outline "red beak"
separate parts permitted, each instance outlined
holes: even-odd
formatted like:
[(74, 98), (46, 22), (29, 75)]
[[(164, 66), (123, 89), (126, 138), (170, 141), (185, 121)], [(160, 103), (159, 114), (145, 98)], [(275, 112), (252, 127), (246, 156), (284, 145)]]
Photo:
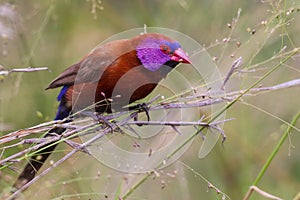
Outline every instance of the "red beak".
[(174, 61), (182, 63), (186, 63), (191, 64), (191, 62), (189, 58), (185, 52), (180, 48), (179, 48), (175, 50), (173, 55), (171, 56), (171, 60)]

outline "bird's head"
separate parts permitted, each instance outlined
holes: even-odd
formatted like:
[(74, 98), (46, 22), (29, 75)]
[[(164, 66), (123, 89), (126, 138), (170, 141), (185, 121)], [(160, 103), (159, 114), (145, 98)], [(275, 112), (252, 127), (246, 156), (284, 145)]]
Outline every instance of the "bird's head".
[(167, 37), (163, 35), (159, 34), (145, 34), (140, 37), (140, 42), (136, 49), (138, 58), (141, 62), (145, 68), (151, 71), (155, 71), (159, 69), (163, 65), (167, 65), (173, 68), (180, 63), (191, 63), (188, 56), (183, 50), (178, 42), (174, 41)]

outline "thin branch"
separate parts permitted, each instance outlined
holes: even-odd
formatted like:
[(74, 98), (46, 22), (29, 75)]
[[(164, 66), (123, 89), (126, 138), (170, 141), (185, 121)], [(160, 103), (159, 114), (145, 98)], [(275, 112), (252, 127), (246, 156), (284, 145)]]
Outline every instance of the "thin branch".
[[(293, 87), (300, 86), (300, 79), (296, 79), (289, 81), (285, 82), (272, 86), (261, 87), (253, 88), (247, 91), (247, 93), (244, 92), (247, 90), (242, 90), (230, 92), (226, 93), (226, 98), (231, 97), (233, 97), (242, 93), (245, 93), (244, 96), (252, 96), (261, 93), (269, 91), (274, 91), (282, 89), (285, 89)], [(224, 94), (223, 90), (222, 92), (218, 91), (214, 92), (209, 91), (211, 92), (197, 94), (197, 95), (185, 97), (187, 99), (192, 99), (196, 98), (203, 99), (203, 97), (213, 98), (213, 96), (224, 95)]]
[[(52, 165), (42, 172), (37, 176), (30, 181), (28, 182), (11, 195), (8, 199), (9, 200), (11, 200), (15, 198), (19, 194), (26, 189), (35, 182), (42, 177), (52, 170), (52, 169), (56, 167), (62, 163), (73, 155), (77, 152), (80, 151), (91, 144), (104, 136), (110, 132), (113, 131), (112, 127), (106, 127), (101, 134), (98, 134), (89, 140), (81, 144), (75, 149), (74, 149)], [(128, 121), (128, 118), (126, 118), (122, 121), (124, 122), (120, 122), (120, 125), (123, 125), (125, 121)], [(89, 131), (89, 129), (86, 129), (81, 132), (84, 132)]]
[(255, 180), (252, 185), (256, 186), (271, 163), (275, 156), (279, 150), (290, 133), (293, 128), (293, 127), (296, 123), (300, 117), (300, 111), (298, 111), (298, 112), (294, 117), (292, 121), (285, 131), (283, 135), (281, 137), (279, 141), (271, 153), (261, 170), (257, 176)]
[[(221, 97), (213, 99), (195, 100), (191, 101), (187, 96), (188, 102), (162, 103), (158, 105), (154, 105), (148, 108), (151, 110), (167, 109), (176, 108), (180, 108), (201, 107), (221, 103), (225, 101), (231, 101), (237, 98), (242, 94), (245, 96), (250, 96), (261, 92), (272, 91), (298, 86), (300, 85), (300, 79), (297, 79), (289, 81), (283, 83), (272, 86), (266, 87), (253, 88), (248, 90), (247, 94), (245, 90), (231, 92), (226, 94), (226, 97)], [(32, 134), (45, 132), (51, 129), (55, 125), (56, 127), (75, 128), (75, 126), (66, 124), (62, 124), (61, 125), (62, 121), (52, 121), (35, 126), (27, 129), (15, 131), (0, 138), (0, 144), (2, 144), (19, 139)], [(140, 121), (134, 122), (127, 122), (127, 124), (132, 124), (163, 125), (167, 125), (167, 123), (171, 126), (178, 125), (181, 123), (181, 125), (185, 125), (185, 122), (178, 122), (174, 123), (168, 122), (164, 124), (162, 122)], [(4, 165), (3, 164), (11, 159), (14, 159), (19, 156), (27, 153), (37, 148), (31, 147), (27, 149), (11, 156), (5, 159), (0, 161), (0, 164)], [(65, 133), (62, 137), (67, 137), (75, 133), (79, 133), (80, 131), (95, 125), (96, 124), (89, 124), (89, 125), (81, 127)], [(105, 116), (107, 120), (112, 120), (119, 117), (129, 113), (127, 110), (122, 112), (116, 113)], [(198, 122), (190, 122), (186, 124), (194, 125), (202, 125)], [(58, 141), (60, 138), (53, 138), (53, 141)], [(86, 122), (91, 119), (85, 119), (81, 122)], [(37, 147), (42, 146), (42, 144), (38, 144)], [(196, 96), (203, 96), (203, 94)], [(204, 123), (203, 125), (208, 125)]]
[[(243, 97), (252, 96), (265, 92), (270, 91), (274, 91), (282, 89), (285, 89), (293, 87), (300, 86), (300, 79), (297, 79), (289, 81), (283, 83), (272, 86), (264, 87), (260, 87), (242, 90), (230, 92), (226, 93), (226, 96), (221, 96), (224, 92), (213, 92), (203, 93), (191, 96), (187, 96), (181, 100), (188, 100), (184, 102), (180, 102), (162, 103), (152, 108), (153, 110), (157, 110), (162, 109), (162, 107), (166, 109), (179, 108), (201, 107), (208, 106), (221, 103), (225, 101), (225, 102), (229, 102), (238, 98), (242, 95)], [(221, 97), (215, 97), (215, 98), (212, 96), (218, 96), (218, 95)], [(204, 99), (203, 98), (203, 97), (208, 97)]]
[[(0, 166), (3, 165), (13, 159), (15, 159), (19, 157), (21, 157), (17, 160), (21, 160), (24, 158), (20, 156), (22, 156), (26, 154), (27, 153), (34, 151), (36, 151), (32, 153), (39, 153), (35, 150), (39, 149), (39, 151), (43, 150), (41, 149), (40, 148), (48, 144), (52, 143), (52, 145), (62, 141), (62, 139), (69, 139), (76, 136), (83, 131), (88, 130), (95, 126), (95, 123), (90, 124), (85, 126), (83, 126), (76, 130), (68, 131), (64, 133), (61, 135), (56, 136), (48, 137), (46, 141), (42, 143), (38, 144), (35, 145), (27, 148), (2, 160), (0, 160)], [(50, 127), (46, 130), (49, 131), (52, 127), (50, 129)], [(7, 148), (5, 147), (2, 149), (4, 150)]]
[[(15, 159), (22, 156), (22, 155), (26, 155), (25, 154), (38, 149), (43, 146), (48, 144), (51, 143), (58, 141), (59, 141), (60, 137), (56, 136), (58, 137), (49, 137), (49, 139), (43, 143), (38, 144), (30, 147), (8, 157), (4, 159), (0, 160), (0, 166), (3, 165), (4, 165), (11, 160)], [(19, 160), (23, 159), (21, 158), (19, 159), (17, 160)]]
[(249, 200), (250, 197), (254, 190), (256, 192), (262, 196), (269, 199), (274, 200), (284, 200), (280, 198), (266, 192), (262, 190), (256, 186), (251, 186), (248, 191), (246, 195), (243, 199), (244, 200)]
[(14, 140), (19, 139), (24, 137), (35, 133), (39, 133), (44, 132), (50, 129), (51, 125), (61, 122), (62, 121), (51, 121), (49, 122), (44, 123), (25, 129), (23, 129), (12, 132), (1, 137), (0, 138), (0, 144), (3, 144)]
[(175, 126), (171, 126), (173, 129), (174, 130), (180, 135), (182, 135), (182, 132)]
[(293, 127), (300, 117), (300, 111), (298, 111), (298, 112), (294, 117), (291, 123), (287, 128), (283, 135), (281, 137), (278, 143), (268, 158), (261, 170), (257, 176), (255, 180), (243, 199), (244, 200), (248, 200), (250, 197), (253, 191), (255, 191), (262, 195), (262, 196), (266, 197), (270, 199), (277, 200), (281, 200), (281, 199), (277, 197), (267, 193), (263, 191), (257, 187), (258, 182), (259, 182), (271, 163), (275, 156), (286, 139), (290, 133)]
[[(25, 140), (21, 142), (23, 144), (27, 142), (33, 142), (37, 144), (0, 161), (0, 165), (11, 165), (12, 162), (22, 160), (24, 155), (50, 143), (56, 144), (60, 142), (65, 142), (74, 148), (73, 150), (22, 187), (22, 188), (12, 195), (11, 199), (24, 190), (41, 177), (48, 173), (52, 169), (60, 164), (70, 157), (78, 151), (86, 151), (86, 147), (102, 137), (106, 134), (112, 131), (117, 130), (120, 126), (124, 127), (134, 125), (153, 125), (151, 126), (164, 125), (171, 126), (174, 130), (178, 126), (202, 126), (201, 131), (205, 128), (211, 128), (217, 130), (222, 135), (224, 140), (226, 136), (222, 129), (218, 128), (218, 124), (226, 122), (233, 119), (229, 119), (221, 121), (204, 122), (201, 120), (193, 122), (182, 122), (171, 121), (167, 122), (153, 121), (132, 121), (132, 114), (140, 112), (139, 110), (134, 110), (132, 111), (124, 111), (116, 113), (103, 115), (102, 116), (100, 123), (94, 119), (89, 118), (85, 118), (68, 123), (62, 124), (63, 121), (55, 121), (41, 124), (27, 129), (16, 131), (0, 138), (0, 144), (22, 138), (31, 134), (46, 132), (55, 127), (61, 127), (69, 129), (66, 132), (59, 136), (53, 136), (46, 139), (29, 140)], [(162, 103), (156, 104), (152, 100), (153, 105), (149, 106), (149, 111), (163, 109), (194, 107), (199, 107), (211, 105), (218, 103), (235, 100), (241, 97), (241, 95), (246, 96), (257, 94), (261, 92), (272, 91), (296, 86), (300, 86), (300, 79), (296, 79), (273, 86), (266, 87), (250, 88), (252, 89), (231, 92), (226, 94), (226, 97), (221, 97), (205, 99), (186, 97), (187, 102), (182, 102)], [(77, 135), (89, 134), (90, 132), (94, 132), (95, 129), (101, 129), (102, 133), (98, 134), (82, 144), (72, 142), (70, 139), (79, 136)], [(109, 122), (109, 125), (103, 122)], [(84, 126), (79, 125), (84, 123)]]
[(9, 70), (1, 70), (0, 72), (0, 76), (7, 76), (11, 74), (12, 73), (28, 72), (46, 71), (50, 71), (48, 67), (40, 67), (38, 68), (28, 67), (26, 68), (17, 68)]
[(153, 125), (166, 126), (164, 125), (169, 126), (191, 126), (195, 125), (202, 126), (209, 126), (209, 124), (204, 122), (183, 122), (169, 121), (171, 122), (165, 121), (130, 121), (125, 124), (129, 125), (133, 125), (131, 124), (138, 125)]
[(221, 88), (223, 91), (225, 88), (225, 86), (228, 81), (233, 74), (240, 66), (242, 62), (242, 57), (240, 57), (234, 61), (231, 68), (230, 69), (227, 75), (226, 76)]
[(221, 194), (227, 198), (224, 198), (224, 199), (228, 198), (226, 199), (230, 199), (230, 197), (224, 193), (218, 188), (209, 182), (204, 176), (193, 169), (193, 168), (181, 161), (176, 161), (179, 162), (187, 169), (193, 173), (194, 173), (194, 175), (199, 177), (207, 183), (209, 189), (213, 189), (219, 194)]
[(199, 121), (195, 122), (187, 122), (179, 121), (181, 122), (173, 121), (129, 121), (125, 123), (128, 125), (133, 125), (131, 124), (138, 125), (153, 125), (166, 126), (196, 126), (194, 125), (208, 127), (217, 125), (218, 124), (222, 124), (229, 121), (233, 120), (233, 118), (229, 118), (231, 119), (227, 119), (220, 121), (216, 121), (211, 123), (207, 123)]

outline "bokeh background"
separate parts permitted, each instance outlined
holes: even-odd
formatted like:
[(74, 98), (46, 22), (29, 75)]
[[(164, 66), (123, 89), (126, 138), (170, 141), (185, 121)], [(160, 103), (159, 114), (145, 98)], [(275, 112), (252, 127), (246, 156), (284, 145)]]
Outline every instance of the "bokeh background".
[[(56, 97), (58, 90), (44, 90), (48, 83), (67, 67), (78, 61), (95, 46), (112, 35), (130, 29), (145, 26), (162, 27), (176, 30), (192, 37), (205, 47), (215, 61), (224, 77), (239, 54), (243, 56), (243, 72), (237, 73), (230, 79), (226, 91), (244, 89), (263, 76), (292, 50), (300, 46), (300, 4), (296, 1), (287, 1), (207, 0), (145, 1), (139, 0), (127, 1), (107, 0), (100, 1), (94, 0), (28, 0), (22, 1), (0, 0), (0, 65), (6, 70), (15, 68), (38, 67), (47, 67), (51, 70), (32, 73), (15, 73), (0, 77), (0, 134), (4, 135), (12, 131), (32, 126), (50, 120), (54, 117), (57, 106)], [(225, 124), (224, 129), (228, 137), (224, 145), (219, 142), (208, 156), (203, 159), (198, 159), (198, 138), (177, 164), (165, 169), (158, 178), (146, 180), (128, 199), (223, 199), (214, 189), (208, 189), (208, 185), (202, 176), (232, 199), (242, 199), (281, 136), (287, 127), (286, 122), (290, 122), (300, 108), (300, 89), (295, 87), (244, 98), (227, 111), (227, 117), (236, 119)], [(37, 182), (24, 193), (25, 199), (114, 199), (114, 194), (120, 186), (123, 175), (117, 174), (87, 155), (80, 152)], [(300, 134), (298, 130), (293, 130), (258, 185), (262, 189), (284, 199), (292, 199), (300, 190), (300, 155), (299, 150)], [(299, 55), (296, 54), (261, 83), (264, 87), (300, 78)], [(0, 193), (6, 191), (18, 175), (16, 171), (4, 167), (0, 172)], [(52, 159), (55, 160), (65, 154), (67, 145), (61, 144)], [(2, 158), (16, 152), (24, 147), (1, 151)], [(20, 171), (25, 162), (14, 165), (16, 170)], [(266, 199), (255, 193), (250, 199)], [(299, 121), (295, 127), (300, 127)]]

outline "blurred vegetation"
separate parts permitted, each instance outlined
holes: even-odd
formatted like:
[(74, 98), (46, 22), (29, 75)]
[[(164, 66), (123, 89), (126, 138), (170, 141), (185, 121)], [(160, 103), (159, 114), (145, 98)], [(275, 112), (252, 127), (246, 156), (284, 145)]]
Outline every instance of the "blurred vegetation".
[[(100, 2), (96, 0), (46, 0), (42, 1), (32, 0), (19, 1), (0, 0), (0, 63), (5, 69), (47, 66), (52, 72), (15, 73), (0, 80), (0, 134), (3, 135), (11, 131), (35, 125), (53, 119), (57, 106), (56, 97), (58, 90), (44, 91), (46, 85), (65, 68), (78, 61), (97, 44), (114, 34), (133, 28), (148, 26), (170, 28), (186, 34), (208, 47), (215, 43), (219, 44), (206, 50), (214, 57), (219, 58), (218, 66), (224, 76), (236, 58), (230, 51), (238, 48), (235, 42), (241, 42), (242, 55), (252, 54), (254, 42), (250, 39), (264, 27), (262, 23), (281, 13), (276, 23), (280, 23), (280, 17), (286, 17), (285, 26), (276, 29), (272, 37), (266, 38), (271, 31), (263, 33), (261, 37), (266, 37), (264, 47), (252, 61), (246, 60), (250, 68), (253, 64), (268, 60), (285, 46), (287, 51), (300, 46), (300, 4), (296, 1), (260, 1), (208, 0), (146, 1), (138, 0), (130, 1), (104, 0)], [(218, 144), (206, 158), (200, 160), (197, 156), (199, 147), (196, 140), (192, 146), (181, 159), (182, 163), (187, 163), (190, 168), (183, 168), (175, 179), (166, 177), (166, 187), (162, 190), (161, 183), (164, 178), (157, 180), (148, 180), (129, 199), (219, 199), (223, 197), (207, 187), (207, 183), (194, 173), (196, 172), (202, 175), (232, 199), (242, 199), (269, 155), (287, 126), (281, 120), (289, 122), (300, 109), (299, 88), (293, 88), (246, 98), (241, 102), (237, 103), (227, 111), (227, 117), (236, 119), (227, 123), (224, 128), (228, 137), (224, 145)], [(113, 172), (87, 155), (80, 154), (75, 158), (71, 159), (60, 166), (26, 191), (25, 195), (26, 199), (75, 199), (76, 194), (85, 194), (81, 199), (101, 199), (112, 198), (113, 189), (104, 183), (97, 182), (98, 171), (105, 177), (114, 177)], [(300, 173), (299, 132), (293, 130), (289, 138), (277, 155), (258, 186), (264, 190), (284, 199), (292, 199), (300, 190)], [(299, 55), (294, 57), (267, 78), (262, 84), (271, 85), (300, 77)], [(266, 73), (267, 69), (275, 65), (280, 58), (266, 63), (252, 73), (245, 73), (230, 80), (228, 89), (241, 89), (248, 86)], [(0, 188), (4, 189), (10, 186), (18, 174), (10, 169), (0, 170)], [(234, 32), (230, 37), (232, 41), (226, 49), (223, 39), (230, 35), (232, 19), (237, 17), (239, 7), (242, 11)], [(66, 145), (60, 145), (53, 159), (62, 155)], [(265, 199), (255, 193), (251, 199)], [(144, 196), (140, 196), (143, 191), (149, 191)], [(294, 8), (294, 12), (288, 13), (290, 8)], [(227, 50), (221, 59), (223, 49)], [(75, 194), (69, 198), (66, 194)], [(173, 170), (174, 166), (165, 170)], [(7, 155), (13, 152), (3, 152)], [(18, 167), (20, 171), (23, 162)], [(295, 127), (300, 127), (298, 122)]]

